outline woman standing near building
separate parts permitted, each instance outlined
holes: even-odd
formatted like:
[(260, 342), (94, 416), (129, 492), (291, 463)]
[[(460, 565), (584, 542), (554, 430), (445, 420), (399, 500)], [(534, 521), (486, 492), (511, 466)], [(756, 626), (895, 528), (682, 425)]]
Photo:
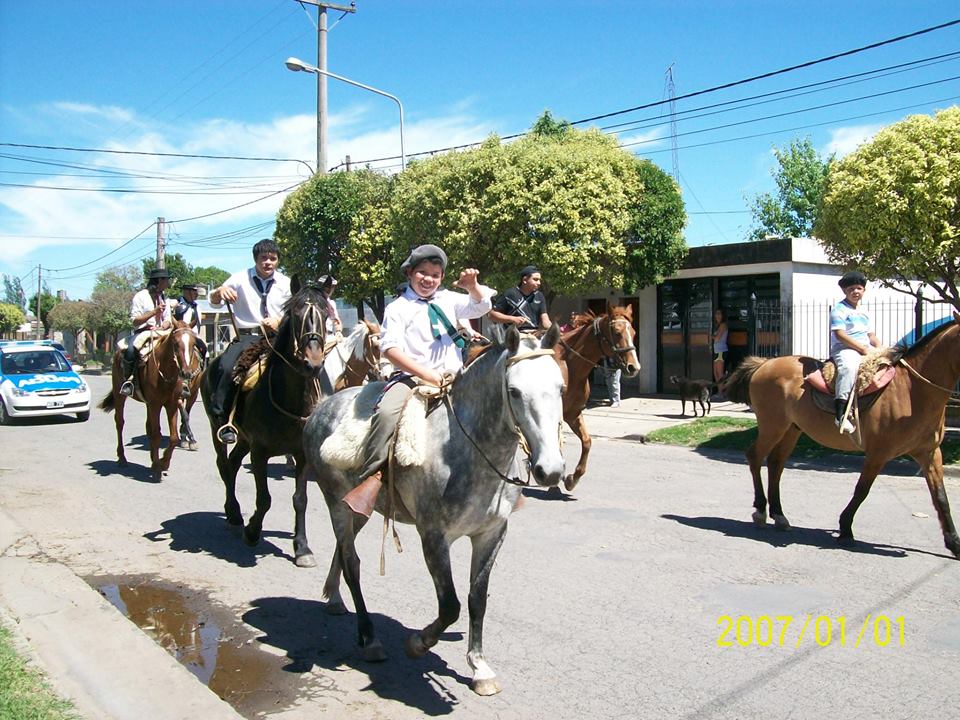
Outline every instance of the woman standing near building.
[(728, 351), (728, 327), (724, 310), (720, 308), (715, 310), (713, 315), (715, 328), (712, 337), (714, 357), (713, 360), (713, 379), (716, 384), (724, 376), (726, 355)]

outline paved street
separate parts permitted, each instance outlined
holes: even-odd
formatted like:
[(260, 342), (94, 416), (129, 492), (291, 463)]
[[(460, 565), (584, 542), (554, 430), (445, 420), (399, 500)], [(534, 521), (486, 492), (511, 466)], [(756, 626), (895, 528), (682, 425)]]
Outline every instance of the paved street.
[[(193, 412), (200, 452), (175, 451), (171, 471), (159, 485), (151, 482), (141, 406), (128, 407), (126, 440), (131, 467), (115, 466), (113, 418), (97, 411), (87, 423), (52, 421), (0, 428), (0, 508), (33, 540), (4, 543), (0, 569), (0, 610), (16, 619), (42, 662), (62, 644), (69, 654), (62, 662), (95, 686), (101, 665), (118, 659), (137, 670), (145, 693), (163, 691), (169, 669), (133, 641), (74, 644), (68, 632), (55, 641), (40, 631), (58, 620), (18, 594), (9, 569), (64, 568), (132, 609), (138, 590), (172, 598), (166, 618), (155, 607), (147, 625), (163, 640), (171, 615), (196, 619), (190, 631), (209, 640), (215, 628), (224, 641), (210, 649), (185, 648), (195, 672), (247, 718), (417, 718), (431, 716), (522, 718), (740, 718), (775, 713), (778, 717), (887, 718), (957, 715), (960, 690), (942, 671), (960, 662), (960, 563), (948, 556), (924, 482), (908, 473), (880, 476), (853, 527), (860, 542), (852, 549), (838, 547), (832, 533), (857, 477), (852, 467), (788, 467), (783, 485), (784, 509), (795, 529), (786, 533), (752, 527), (750, 477), (741, 457), (608, 439), (636, 433), (626, 420), (604, 412), (587, 475), (572, 498), (549, 500), (533, 489), (512, 523), (493, 574), (485, 630), (485, 653), (504, 691), (485, 699), (471, 693), (466, 655), (468, 542), (454, 545), (455, 576), (465, 609), (442, 643), (422, 660), (407, 660), (401, 646), (408, 632), (433, 620), (437, 602), (412, 528), (401, 527), (402, 555), (387, 542), (386, 577), (379, 577), (380, 522), (370, 523), (360, 541), (366, 599), (390, 659), (378, 665), (363, 664), (355, 650), (355, 616), (328, 617), (319, 596), (333, 540), (318, 491), (312, 492), (307, 525), (321, 568), (306, 571), (292, 565), (292, 481), (276, 480), (262, 544), (249, 550), (222, 519), (223, 496), (201, 407)], [(81, 708), (108, 707), (113, 717), (134, 717), (94, 692)], [(252, 479), (243, 475), (239, 484), (245, 514), (253, 508)], [(107, 378), (89, 378), (96, 398), (107, 390)], [(951, 478), (947, 488), (960, 508), (960, 484)], [(575, 461), (576, 442), (567, 437), (568, 465)], [(108, 607), (92, 588), (86, 602)], [(167, 691), (172, 708), (187, 695)], [(195, 703), (181, 716), (200, 717)], [(284, 468), (279, 458), (271, 469), (278, 477)], [(116, 633), (141, 632), (115, 624)]]

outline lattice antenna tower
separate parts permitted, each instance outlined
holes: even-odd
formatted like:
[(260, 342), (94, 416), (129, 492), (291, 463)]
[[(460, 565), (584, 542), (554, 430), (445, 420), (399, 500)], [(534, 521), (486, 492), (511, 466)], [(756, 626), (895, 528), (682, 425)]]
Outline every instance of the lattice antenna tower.
[(673, 63), (666, 69), (666, 91), (668, 102), (670, 117), (670, 131), (672, 166), (672, 176), (679, 187), (680, 181), (679, 164), (678, 155), (676, 113), (676, 94), (673, 73)]

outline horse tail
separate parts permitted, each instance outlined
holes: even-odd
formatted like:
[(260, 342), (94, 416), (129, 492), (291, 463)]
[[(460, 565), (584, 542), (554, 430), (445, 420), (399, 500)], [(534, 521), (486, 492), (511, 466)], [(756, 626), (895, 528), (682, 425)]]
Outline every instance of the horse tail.
[(98, 405), (98, 407), (105, 412), (108, 413), (112, 412), (115, 408), (115, 403), (113, 391), (111, 389), (107, 394), (101, 401)]
[(735, 402), (750, 404), (749, 386), (755, 372), (768, 360), (753, 355), (744, 359), (740, 365), (721, 383), (721, 387), (728, 399)]

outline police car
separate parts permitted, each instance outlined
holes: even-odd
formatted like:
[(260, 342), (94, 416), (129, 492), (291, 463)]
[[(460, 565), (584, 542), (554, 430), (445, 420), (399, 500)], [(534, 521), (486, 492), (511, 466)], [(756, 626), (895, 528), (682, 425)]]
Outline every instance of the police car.
[(78, 420), (85, 421), (89, 418), (91, 397), (90, 389), (59, 350), (54, 347), (51, 341), (0, 341), (0, 425), (9, 424), (12, 419), (72, 413)]

